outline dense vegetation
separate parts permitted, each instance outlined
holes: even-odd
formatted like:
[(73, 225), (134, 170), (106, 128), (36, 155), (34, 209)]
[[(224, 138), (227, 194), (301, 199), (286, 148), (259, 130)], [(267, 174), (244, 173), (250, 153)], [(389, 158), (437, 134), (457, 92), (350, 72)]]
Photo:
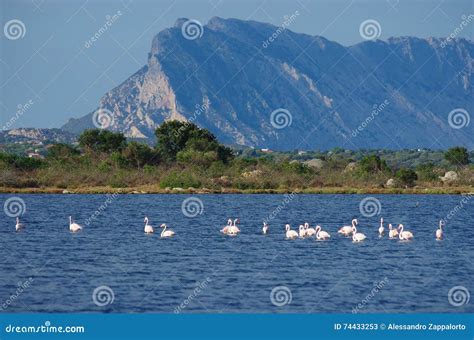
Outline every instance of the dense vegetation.
[[(210, 132), (191, 123), (171, 121), (163, 124), (155, 131), (157, 142), (154, 147), (134, 141), (128, 141), (122, 134), (104, 130), (86, 130), (79, 138), (78, 145), (56, 144), (49, 146), (45, 159), (30, 158), (9, 153), (0, 153), (0, 186), (6, 188), (51, 188), (72, 189), (92, 187), (131, 188), (150, 191), (177, 188), (206, 188), (210, 190), (279, 190), (283, 191), (320, 189), (324, 187), (339, 188), (371, 188), (440, 187), (444, 186), (469, 187), (474, 184), (474, 166), (468, 162), (472, 157), (464, 147), (451, 148), (445, 152), (428, 150), (380, 151), (363, 150), (355, 151), (336, 149), (326, 152), (305, 152), (299, 151), (283, 153), (250, 149), (232, 149), (221, 144)], [(456, 171), (457, 179), (440, 179), (448, 171)]]

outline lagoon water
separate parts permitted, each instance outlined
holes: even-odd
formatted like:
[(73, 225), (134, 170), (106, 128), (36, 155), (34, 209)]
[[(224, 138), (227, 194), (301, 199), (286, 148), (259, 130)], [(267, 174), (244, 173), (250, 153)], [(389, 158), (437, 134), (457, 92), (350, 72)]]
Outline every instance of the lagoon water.
[[(262, 313), (351, 313), (355, 307), (361, 313), (380, 312), (385, 313), (446, 312), (451, 313), (474, 312), (474, 297), (466, 304), (466, 296), (453, 296), (454, 300), (464, 298), (459, 307), (450, 303), (447, 295), (451, 288), (461, 286), (474, 295), (474, 199), (461, 203), (462, 195), (374, 195), (381, 202), (381, 214), (370, 217), (361, 216), (359, 204), (367, 195), (295, 195), (294, 199), (279, 195), (120, 195), (110, 198), (105, 206), (106, 195), (0, 195), (1, 205), (10, 197), (21, 197), (27, 206), (21, 221), (27, 226), (23, 231), (15, 232), (15, 219), (2, 214), (0, 218), (0, 311), (7, 312), (89, 312), (232, 313), (239, 312)], [(285, 240), (284, 223), (291, 223), (293, 229), (305, 221), (322, 226), (333, 237), (327, 242), (319, 242), (314, 239)], [(378, 237), (379, 217), (384, 217), (386, 223), (402, 224), (416, 236), (412, 242), (405, 242)], [(355, 244), (336, 233), (339, 226), (349, 223), (354, 216), (359, 219), (359, 230), (368, 236), (366, 242)], [(181, 203), (189, 197), (198, 197), (203, 203), (202, 213), (194, 217), (184, 216)], [(218, 233), (229, 217), (240, 217), (242, 234), (233, 238)], [(113, 302), (100, 306), (93, 301), (93, 291), (103, 285), (113, 290)], [(434, 236), (440, 218), (446, 217), (454, 208), (457, 212), (447, 222), (444, 241), (436, 241)], [(178, 234), (172, 239), (159, 239), (160, 223), (165, 223)], [(79, 233), (71, 234), (68, 229), (68, 218), (70, 214), (85, 228)], [(261, 235), (262, 220), (274, 211), (278, 213), (271, 221), (269, 235)], [(145, 236), (143, 219), (146, 214), (155, 228), (155, 234)], [(106, 208), (88, 225), (84, 223), (101, 205)], [(273, 288), (283, 286), (277, 295), (273, 304), (270, 296)]]

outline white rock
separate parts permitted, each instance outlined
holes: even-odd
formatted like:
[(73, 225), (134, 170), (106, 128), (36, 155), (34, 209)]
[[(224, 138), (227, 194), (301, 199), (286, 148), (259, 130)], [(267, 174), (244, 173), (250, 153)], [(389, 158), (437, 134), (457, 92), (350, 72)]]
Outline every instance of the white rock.
[(357, 167), (357, 163), (355, 162), (351, 162), (345, 167), (345, 171), (348, 172), (354, 171)]
[(324, 167), (326, 163), (326, 161), (319, 159), (313, 159), (309, 160), (302, 163), (308, 166), (311, 167), (318, 169), (320, 169)]
[(441, 180), (446, 183), (454, 182), (454, 181), (458, 180), (458, 174), (454, 171), (447, 171), (443, 177), (440, 177)]
[(395, 180), (392, 178), (391, 178), (386, 182), (386, 186), (389, 187), (394, 187), (396, 184)]
[(257, 169), (257, 170), (250, 171), (242, 173), (242, 176), (246, 178), (256, 178), (262, 175), (262, 171)]

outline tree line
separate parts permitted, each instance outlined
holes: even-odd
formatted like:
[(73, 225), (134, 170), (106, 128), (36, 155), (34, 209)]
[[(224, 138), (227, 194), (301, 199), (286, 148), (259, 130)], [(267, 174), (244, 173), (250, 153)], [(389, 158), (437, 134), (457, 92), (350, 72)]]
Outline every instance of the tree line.
[[(80, 179), (88, 173), (95, 173), (96, 181), (88, 185), (100, 185), (127, 186), (136, 183), (158, 182), (161, 187), (181, 186), (186, 187), (229, 187), (241, 189), (260, 189), (329, 186), (359, 186), (383, 183), (388, 178), (394, 178), (398, 186), (412, 187), (417, 181), (436, 182), (443, 173), (440, 168), (429, 162), (421, 164), (414, 169), (407, 167), (391, 167), (378, 155), (370, 153), (357, 160), (337, 157), (345, 150), (335, 150), (322, 157), (326, 164), (321, 168), (314, 168), (303, 162), (288, 159), (286, 155), (268, 154), (256, 156), (230, 148), (220, 143), (212, 133), (189, 122), (169, 121), (160, 125), (155, 131), (156, 147), (134, 141), (129, 141), (122, 133), (99, 129), (85, 130), (79, 137), (77, 146), (59, 143), (50, 146), (45, 159), (29, 158), (7, 153), (0, 153), (0, 168), (4, 169), (31, 172), (37, 170), (36, 174), (31, 175), (34, 181), (23, 185), (57, 185), (66, 186), (70, 183), (81, 183)], [(453, 169), (469, 168), (469, 153), (465, 147), (454, 147), (444, 152), (444, 158)], [(25, 181), (11, 173), (0, 179), (0, 186), (16, 185), (15, 181)], [(102, 179), (101, 173), (109, 174), (112, 179)], [(349, 163), (355, 164), (350, 171), (347, 170)], [(53, 174), (60, 178), (53, 180)], [(467, 171), (472, 175), (472, 169)]]

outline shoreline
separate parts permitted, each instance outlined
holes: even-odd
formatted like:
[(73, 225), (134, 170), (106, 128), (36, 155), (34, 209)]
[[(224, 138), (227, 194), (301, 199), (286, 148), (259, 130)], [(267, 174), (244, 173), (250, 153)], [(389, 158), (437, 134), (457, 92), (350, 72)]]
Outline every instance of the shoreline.
[(420, 195), (424, 194), (447, 195), (474, 194), (474, 188), (469, 186), (465, 187), (424, 187), (402, 188), (384, 188), (374, 187), (362, 188), (340, 187), (327, 187), (304, 189), (237, 189), (223, 188), (219, 189), (195, 188), (168, 188), (164, 189), (152, 186), (142, 186), (140, 187), (130, 187), (124, 188), (102, 187), (60, 188), (44, 187), (46, 188), (20, 188), (0, 187), (0, 194), (293, 194), (391, 194), (416, 194)]

